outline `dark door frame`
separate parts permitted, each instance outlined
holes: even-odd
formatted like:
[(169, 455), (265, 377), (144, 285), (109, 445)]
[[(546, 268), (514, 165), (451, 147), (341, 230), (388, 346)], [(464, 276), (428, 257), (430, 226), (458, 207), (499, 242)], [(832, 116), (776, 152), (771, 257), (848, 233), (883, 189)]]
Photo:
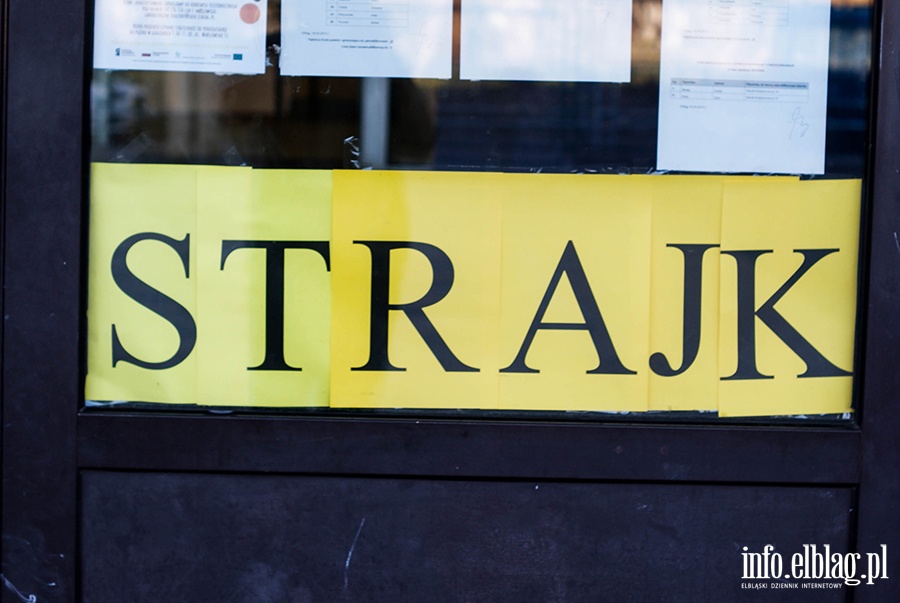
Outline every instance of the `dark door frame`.
[[(900, 3), (876, 1), (877, 30), (882, 36), (875, 63), (876, 88), (867, 236), (862, 271), (858, 426), (818, 427), (550, 422), (305, 416), (292, 417), (90, 411), (82, 410), (85, 231), (87, 176), (87, 48), (89, 8), (82, 0), (4, 1), (3, 107), (2, 204), (3, 214), (2, 533), (2, 602), (22, 600), (12, 589), (41, 601), (78, 600), (78, 474), (85, 469), (138, 471), (269, 472), (293, 474), (655, 482), (666, 483), (831, 485), (858, 490), (856, 550), (867, 553), (886, 543), (894, 559), (900, 552), (900, 518), (894, 501), (900, 500), (900, 420), (893, 400), (900, 387), (896, 350), (900, 336), (900, 164)], [(900, 600), (900, 574), (877, 585), (849, 590), (858, 601)]]
[(4, 0), (4, 157), (2, 189), (3, 233), (3, 297), (2, 566), (2, 601), (22, 601), (18, 593), (35, 595), (38, 600), (73, 600), (76, 595), (77, 532), (77, 473), (75, 439), (75, 416), (81, 391), (82, 255), (82, 221), (85, 180), (85, 3), (38, 0), (34, 3)]

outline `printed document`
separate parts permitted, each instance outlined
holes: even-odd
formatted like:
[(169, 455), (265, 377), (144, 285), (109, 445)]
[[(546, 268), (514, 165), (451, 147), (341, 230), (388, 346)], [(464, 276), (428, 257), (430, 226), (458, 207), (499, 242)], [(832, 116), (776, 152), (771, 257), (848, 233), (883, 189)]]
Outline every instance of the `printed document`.
[(830, 0), (664, 0), (663, 9), (659, 100), (659, 119), (657, 169), (710, 172), (820, 174), (824, 172), (830, 13)]
[(281, 75), (298, 76), (398, 77), (447, 79), (451, 77), (452, 63), (453, 0), (284, 0), (282, 7), (282, 45), (280, 67)]
[(95, 69), (179, 71), (246, 74), (259, 74), (265, 71), (267, 0), (229, 0), (207, 1), (175, 0), (95, 0), (94, 65)]
[(632, 0), (465, 0), (461, 7), (460, 78), (471, 80), (570, 81), (595, 82), (629, 82), (631, 73)]

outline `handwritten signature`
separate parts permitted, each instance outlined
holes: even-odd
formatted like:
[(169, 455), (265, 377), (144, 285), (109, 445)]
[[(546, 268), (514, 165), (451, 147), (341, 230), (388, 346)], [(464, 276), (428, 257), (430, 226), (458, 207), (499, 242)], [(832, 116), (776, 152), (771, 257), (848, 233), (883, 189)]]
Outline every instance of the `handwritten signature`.
[(792, 139), (796, 137), (804, 137), (810, 126), (803, 115), (800, 107), (796, 107), (793, 112), (791, 118), (791, 124), (792, 122), (790, 137)]

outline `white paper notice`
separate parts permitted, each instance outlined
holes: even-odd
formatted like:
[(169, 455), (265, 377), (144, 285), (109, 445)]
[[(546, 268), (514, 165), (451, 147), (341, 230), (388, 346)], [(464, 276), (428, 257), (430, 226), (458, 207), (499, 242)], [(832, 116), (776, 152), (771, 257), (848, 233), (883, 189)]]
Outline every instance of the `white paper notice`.
[(461, 7), (460, 78), (472, 80), (630, 82), (631, 71), (632, 0), (465, 0)]
[(803, 174), (822, 174), (824, 169), (830, 12), (830, 0), (664, 0), (663, 5), (657, 169), (666, 170)]
[(453, 0), (284, 0), (282, 6), (282, 44), (280, 67), (282, 75), (370, 77), (450, 78), (452, 67)]
[(265, 69), (265, 49), (267, 0), (184, 1), (180, 0), (95, 0), (94, 67), (98, 69), (133, 70), (152, 70), (255, 74), (263, 73)]

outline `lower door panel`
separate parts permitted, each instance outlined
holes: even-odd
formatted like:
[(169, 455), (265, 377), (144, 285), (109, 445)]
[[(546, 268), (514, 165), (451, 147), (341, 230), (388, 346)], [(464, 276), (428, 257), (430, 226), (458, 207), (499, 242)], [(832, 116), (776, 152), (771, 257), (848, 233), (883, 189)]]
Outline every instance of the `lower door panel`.
[[(774, 573), (777, 552), (782, 562), (782, 573), (790, 573), (792, 555), (815, 543), (817, 552), (848, 552), (854, 490), (848, 488), (730, 485), (492, 481), (85, 471), (81, 475), (81, 592), (86, 602), (159, 601), (227, 602), (320, 601), (499, 601), (694, 601), (767, 600), (776, 587), (796, 588), (791, 600), (845, 600), (848, 588), (840, 580), (744, 579), (748, 552), (762, 553), (768, 543), (776, 547), (764, 565)], [(804, 588), (803, 582), (829, 582), (840, 586)]]

